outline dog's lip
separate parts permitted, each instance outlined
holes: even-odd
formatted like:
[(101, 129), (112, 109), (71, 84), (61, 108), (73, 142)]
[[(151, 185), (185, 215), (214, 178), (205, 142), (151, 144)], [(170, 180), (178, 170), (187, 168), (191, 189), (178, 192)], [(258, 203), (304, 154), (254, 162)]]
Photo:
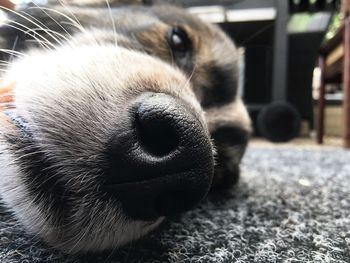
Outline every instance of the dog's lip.
[(150, 228), (158, 226), (165, 218), (166, 217), (162, 216), (154, 220), (148, 221), (146, 221), (143, 223), (143, 227), (152, 227)]
[(181, 170), (175, 173), (169, 173), (162, 175), (156, 176), (152, 178), (140, 180), (138, 181), (131, 181), (116, 183), (110, 183), (110, 184), (106, 182), (103, 185), (103, 189), (107, 191), (107, 192), (114, 191), (119, 191), (117, 190), (121, 187), (125, 187), (142, 185), (146, 183), (158, 182), (156, 181), (161, 180), (167, 179), (176, 175), (185, 175), (194, 171), (193, 170), (192, 168), (187, 168), (186, 166), (186, 169)]
[[(189, 171), (177, 174), (175, 182), (173, 179), (170, 187), (163, 187), (164, 183), (162, 181), (167, 181), (170, 177), (175, 176), (172, 174), (138, 182), (107, 185), (104, 185), (103, 188), (109, 198), (116, 199), (121, 202), (121, 204), (126, 213), (132, 218), (150, 222), (155, 220), (158, 218), (171, 216), (171, 214), (163, 209), (163, 201), (170, 197), (179, 201), (180, 205), (184, 203), (183, 200), (187, 200), (185, 206), (181, 206), (179, 211), (176, 205), (177, 201), (173, 205), (174, 209), (171, 213), (182, 213), (196, 206), (207, 195), (209, 188), (206, 193), (196, 194), (198, 195), (192, 195), (195, 186), (191, 185), (184, 187), (183, 183), (184, 178), (189, 177), (196, 172), (192, 168)], [(156, 191), (149, 192), (149, 184), (155, 187)], [(139, 211), (144, 211), (141, 218)], [(131, 196), (130, 193), (134, 193)]]
[[(106, 169), (106, 172), (109, 176), (103, 181), (103, 186), (111, 190), (114, 188), (118, 188), (122, 186), (126, 186), (146, 183), (148, 182), (160, 180), (161, 179), (167, 177), (175, 176), (180, 174), (187, 173), (192, 170), (191, 164), (187, 164), (180, 168), (175, 172), (174, 169), (170, 169), (164, 172), (156, 173), (152, 173), (152, 176), (147, 177), (149, 178), (133, 179), (127, 178), (127, 180), (122, 180), (115, 174)], [(151, 158), (157, 162), (169, 160), (167, 159), (172, 158), (179, 156), (180, 150), (176, 150), (166, 156), (162, 157), (156, 157), (152, 156)], [(127, 175), (136, 176), (143, 172), (141, 171), (136, 171), (131, 174), (129, 170)]]

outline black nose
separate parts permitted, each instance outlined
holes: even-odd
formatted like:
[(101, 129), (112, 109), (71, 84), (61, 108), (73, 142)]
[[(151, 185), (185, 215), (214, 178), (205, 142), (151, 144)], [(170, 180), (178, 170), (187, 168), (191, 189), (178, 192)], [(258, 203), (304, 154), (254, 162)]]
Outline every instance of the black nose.
[(110, 195), (121, 204), (129, 216), (135, 219), (151, 220), (161, 216), (173, 215), (191, 208), (197, 204), (208, 192), (212, 181), (214, 165), (212, 147), (208, 133), (192, 110), (182, 102), (168, 95), (160, 93), (146, 93), (138, 98), (130, 110), (129, 122), (125, 123), (123, 128), (114, 137), (110, 144), (109, 157), (110, 168), (107, 174), (105, 188)]

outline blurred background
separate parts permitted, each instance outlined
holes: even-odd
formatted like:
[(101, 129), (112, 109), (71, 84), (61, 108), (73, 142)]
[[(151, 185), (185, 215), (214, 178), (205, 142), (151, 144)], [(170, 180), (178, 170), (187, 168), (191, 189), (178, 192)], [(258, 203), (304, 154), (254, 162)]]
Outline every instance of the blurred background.
[[(207, 21), (218, 24), (237, 44), (240, 56), (239, 61), (240, 68), (239, 91), (248, 107), (254, 125), (254, 137), (267, 139), (272, 142), (286, 142), (300, 138), (316, 144), (329, 143), (350, 148), (350, 83), (348, 74), (350, 70), (348, 66), (349, 41), (346, 41), (347, 23), (350, 0), (172, 0), (135, 0), (131, 1), (110, 0), (110, 5), (134, 2), (145, 4), (164, 3), (173, 3), (185, 7), (192, 13)], [(92, 5), (102, 2), (99, 0), (63, 0), (58, 3)], [(2, 5), (10, 6), (14, 4), (18, 7), (33, 1), (30, 0), (1, 0)], [(54, 4), (55, 0), (36, 0), (36, 4), (44, 4), (50, 1)]]
[[(240, 92), (248, 108), (253, 121), (255, 137), (261, 137), (273, 142), (285, 142), (297, 138), (305, 138), (323, 144), (326, 137), (326, 143), (349, 146), (347, 131), (345, 126), (349, 125), (343, 103), (344, 61), (345, 51), (344, 46), (344, 23), (350, 1), (324, 0), (241, 0), (204, 1), (196, 0), (188, 1), (179, 1), (191, 11), (205, 20), (219, 24), (236, 43), (240, 52)], [(320, 64), (324, 60), (327, 65)]]

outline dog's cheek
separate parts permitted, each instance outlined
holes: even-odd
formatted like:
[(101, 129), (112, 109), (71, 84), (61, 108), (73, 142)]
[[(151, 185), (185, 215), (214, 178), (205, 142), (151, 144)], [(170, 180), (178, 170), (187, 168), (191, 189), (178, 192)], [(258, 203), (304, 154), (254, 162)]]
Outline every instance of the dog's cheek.
[[(66, 199), (67, 190), (55, 170), (61, 170), (57, 165), (54, 166), (40, 146), (36, 142), (28, 128), (27, 123), (21, 122), (14, 112), (7, 110), (7, 115), (6, 128), (1, 131), (0, 135), (1, 145), (0, 166), (2, 178), (0, 185), (0, 194), (6, 204), (10, 206), (17, 216), (30, 232), (37, 233), (44, 227), (47, 229), (45, 236), (56, 236), (58, 239), (58, 230), (64, 223), (65, 211), (68, 211), (69, 203)], [(55, 234), (50, 233), (55, 231)]]
[[(32, 192), (28, 183), (30, 179), (23, 169), (24, 165), (21, 166), (17, 164), (21, 162), (21, 158), (17, 158), (10, 146), (6, 144), (4, 134), (1, 135), (0, 156), (0, 167), (1, 171), (0, 190), (0, 196), (5, 205), (12, 209), (11, 210), (30, 233), (36, 234), (45, 229), (45, 236), (58, 236), (58, 232), (48, 220), (49, 215), (44, 213), (48, 208), (44, 206), (50, 204), (49, 200), (42, 196), (41, 197), (41, 205), (38, 204), (39, 199), (37, 199), (38, 195)], [(51, 219), (57, 220), (57, 217), (52, 213)]]

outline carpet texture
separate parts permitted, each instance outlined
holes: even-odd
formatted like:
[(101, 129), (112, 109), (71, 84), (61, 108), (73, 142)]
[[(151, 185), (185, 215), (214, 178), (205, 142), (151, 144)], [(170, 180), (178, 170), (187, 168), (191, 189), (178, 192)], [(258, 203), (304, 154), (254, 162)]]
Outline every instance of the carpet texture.
[(169, 220), (161, 229), (140, 242), (129, 245), (112, 254), (81, 256), (67, 256), (48, 248), (33, 237), (26, 235), (19, 224), (1, 207), (0, 214), (0, 263), (17, 262), (169, 262), (316, 262), (327, 262), (346, 263), (350, 262), (350, 153), (342, 150), (309, 150), (256, 148), (250, 147), (244, 159), (242, 166), (243, 173), (239, 185), (224, 196), (212, 196), (198, 208), (176, 219)]

